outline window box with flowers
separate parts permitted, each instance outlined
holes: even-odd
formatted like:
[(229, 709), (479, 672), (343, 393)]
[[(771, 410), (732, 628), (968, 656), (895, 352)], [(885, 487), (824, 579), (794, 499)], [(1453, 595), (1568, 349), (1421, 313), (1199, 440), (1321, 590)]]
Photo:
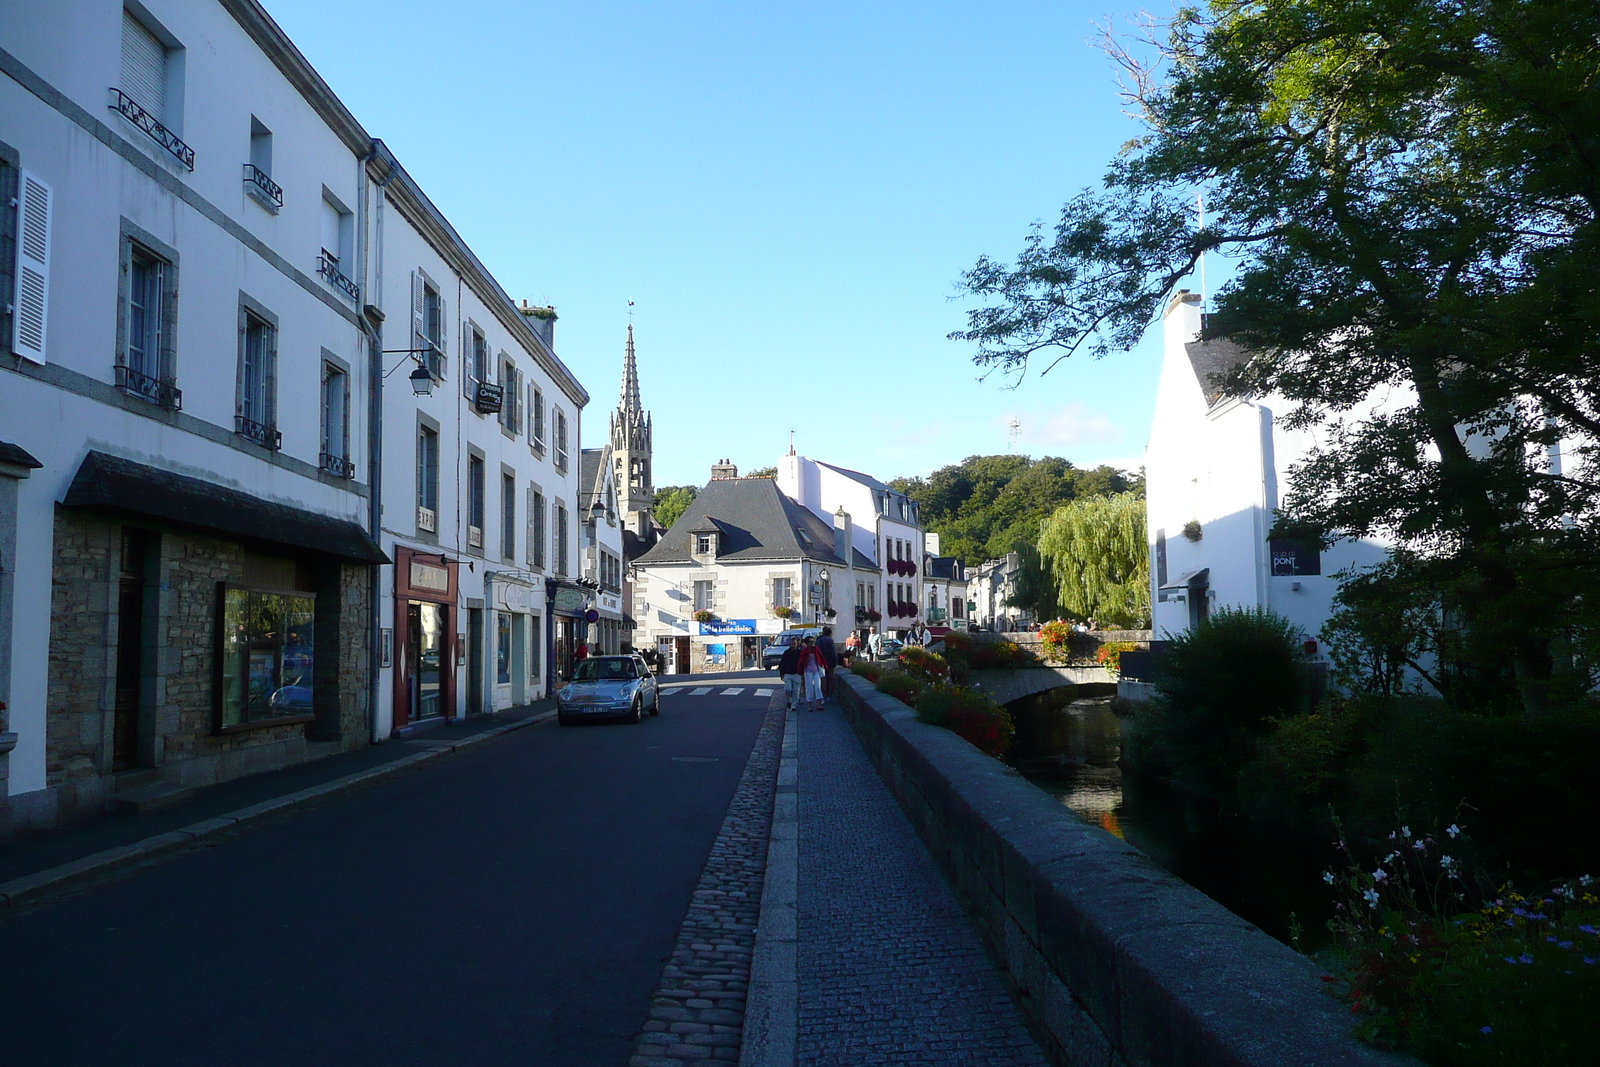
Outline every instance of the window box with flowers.
[(788, 619), (794, 616), (794, 609), (789, 606), (778, 605), (773, 608), (773, 615), (780, 619)]
[(707, 609), (702, 609), (694, 612), (692, 616), (693, 620), (699, 623), (707, 623), (715, 621), (716, 616), (713, 612)]

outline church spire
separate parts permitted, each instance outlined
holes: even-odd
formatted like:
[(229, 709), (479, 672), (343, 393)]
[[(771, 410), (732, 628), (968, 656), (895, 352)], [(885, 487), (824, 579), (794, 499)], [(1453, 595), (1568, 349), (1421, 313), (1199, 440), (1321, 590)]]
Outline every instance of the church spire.
[(642, 405), (637, 370), (632, 323), (627, 328), (622, 387), (618, 413), (634, 414), (642, 410)]

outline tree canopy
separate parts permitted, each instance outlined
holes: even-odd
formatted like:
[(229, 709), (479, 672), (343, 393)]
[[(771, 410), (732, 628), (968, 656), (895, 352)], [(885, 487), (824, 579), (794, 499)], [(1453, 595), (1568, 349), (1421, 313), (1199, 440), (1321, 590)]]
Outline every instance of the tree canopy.
[(1059, 506), (1079, 498), (1143, 490), (1143, 479), (1104, 465), (1085, 471), (1056, 456), (1036, 460), (1020, 455), (971, 456), (960, 463), (938, 469), (927, 477), (899, 478), (888, 483), (918, 504), (924, 527), (940, 534), (942, 554), (958, 557), (969, 566), (1036, 542), (1041, 521)]
[[(1216, 295), (1206, 335), (1235, 339), (1253, 355), (1223, 383), (1234, 395), (1285, 397), (1288, 426), (1316, 429), (1318, 445), (1291, 475), (1276, 528), (1305, 537), (1383, 537), (1408, 549), (1406, 582), (1430, 582), (1459, 621), (1486, 705), (1518, 697), (1536, 712), (1552, 669), (1551, 644), (1569, 638), (1600, 563), (1595, 442), (1600, 440), (1600, 19), (1600, 6), (1552, 0), (1214, 0), (1203, 10), (1183, 9), (1147, 46), (1108, 40), (1146, 130), (1111, 166), (1103, 187), (1072, 198), (1051, 234), (1036, 225), (1014, 265), (983, 258), (963, 277), (967, 291), (983, 300), (957, 337), (978, 343), (977, 363), (1021, 373), (1039, 356), (1100, 355), (1131, 347), (1206, 251), (1234, 258), (1235, 275)], [(1542, 458), (1563, 437), (1569, 442), (1559, 469)], [(1196, 190), (1205, 192), (1205, 225), (1194, 211)]]
[(1150, 625), (1149, 575), (1145, 501), (1140, 494), (1124, 493), (1115, 496), (1079, 499), (1058, 509), (1042, 524), (1037, 549), (1045, 570), (1054, 578), (1058, 603), (1066, 614), (1085, 620), (1091, 618), (1119, 627), (1144, 628)]
[(661, 487), (656, 490), (653, 503), (654, 516), (663, 527), (669, 529), (692, 503), (698, 494), (698, 486), (687, 485)]

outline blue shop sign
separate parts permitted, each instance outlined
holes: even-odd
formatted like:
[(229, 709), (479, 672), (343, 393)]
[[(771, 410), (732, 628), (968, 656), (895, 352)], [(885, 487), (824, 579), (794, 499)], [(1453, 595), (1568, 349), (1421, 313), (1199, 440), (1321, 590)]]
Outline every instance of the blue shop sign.
[(756, 632), (756, 621), (752, 619), (729, 619), (702, 623), (698, 623), (700, 636), (754, 636)]

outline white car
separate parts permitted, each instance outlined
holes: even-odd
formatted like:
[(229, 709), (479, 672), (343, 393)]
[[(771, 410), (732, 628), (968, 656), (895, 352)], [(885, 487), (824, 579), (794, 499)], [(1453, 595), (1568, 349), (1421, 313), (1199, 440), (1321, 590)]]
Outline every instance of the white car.
[(639, 723), (645, 714), (658, 715), (660, 711), (658, 686), (655, 678), (638, 657), (629, 655), (591, 657), (578, 663), (570, 681), (557, 692), (558, 722), (564, 726), (588, 719), (621, 718), (630, 723)]

